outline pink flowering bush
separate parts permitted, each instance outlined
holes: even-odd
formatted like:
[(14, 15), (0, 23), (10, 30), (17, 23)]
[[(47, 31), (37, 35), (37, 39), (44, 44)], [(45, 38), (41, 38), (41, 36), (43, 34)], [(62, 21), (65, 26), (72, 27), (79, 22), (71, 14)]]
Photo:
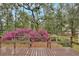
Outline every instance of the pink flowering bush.
[(3, 35), (2, 39), (5, 40), (10, 40), (21, 37), (21, 36), (24, 37), (25, 35), (26, 39), (28, 38), (32, 40), (30, 41), (40, 41), (38, 40), (47, 41), (48, 39), (48, 32), (46, 30), (40, 29), (37, 31), (27, 28), (18, 28), (14, 31), (7, 32)]
[(16, 37), (16, 32), (14, 31), (10, 32), (6, 32), (4, 36), (1, 38), (4, 40), (11, 40)]
[(27, 39), (31, 38), (29, 36), (29, 32), (33, 31), (32, 30), (32, 29), (27, 28), (29, 29), (23, 28), (18, 28), (20, 29), (16, 29), (17, 34), (17, 38), (23, 39), (25, 37)]
[(33, 30), (29, 29), (24, 29), (26, 28), (22, 29), (24, 28), (18, 28), (14, 31), (6, 32), (2, 37), (3, 40), (11, 40), (17, 38), (21, 37), (20, 38), (22, 37), (20, 36), (26, 36), (27, 33), (28, 36), (26, 37), (29, 37), (29, 32)]
[(29, 31), (29, 36), (32, 41), (38, 41), (40, 38), (40, 34), (36, 31), (31, 31), (30, 33)]
[(48, 32), (46, 30), (40, 29), (39, 28), (38, 32), (41, 36), (41, 40), (47, 41), (48, 39)]
[(18, 28), (20, 29), (16, 29), (16, 30), (18, 34), (19, 36), (19, 34), (22, 35), (26, 33), (30, 33), (29, 32), (33, 30), (31, 29), (24, 29), (26, 28), (22, 29), (24, 28)]

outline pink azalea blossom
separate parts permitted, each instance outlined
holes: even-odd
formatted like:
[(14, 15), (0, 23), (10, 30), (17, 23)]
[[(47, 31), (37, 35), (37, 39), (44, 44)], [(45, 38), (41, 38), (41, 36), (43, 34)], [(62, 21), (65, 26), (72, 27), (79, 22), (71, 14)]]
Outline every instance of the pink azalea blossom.
[(11, 39), (19, 38), (19, 36), (26, 36), (26, 38), (28, 38), (32, 40), (33, 41), (40, 40), (47, 41), (48, 39), (48, 32), (46, 30), (40, 29), (37, 31), (27, 28), (18, 28), (14, 31), (6, 32), (3, 36), (2, 38), (5, 40), (13, 40)]
[(48, 32), (46, 30), (40, 29), (39, 28), (38, 32), (41, 36), (41, 39), (47, 41), (48, 39)]
[(3, 35), (3, 40), (13, 40), (11, 39), (15, 38), (16, 34), (14, 30), (13, 32), (9, 32), (5, 33), (4, 37)]

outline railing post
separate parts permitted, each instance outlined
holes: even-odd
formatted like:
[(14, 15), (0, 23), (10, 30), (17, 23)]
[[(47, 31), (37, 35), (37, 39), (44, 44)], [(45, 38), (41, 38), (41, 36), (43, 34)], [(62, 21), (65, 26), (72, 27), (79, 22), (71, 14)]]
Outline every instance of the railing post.
[(14, 56), (16, 53), (16, 43), (14, 41)]
[(16, 52), (16, 43), (14, 39), (13, 41), (13, 56), (15, 56)]
[(51, 48), (51, 42), (50, 38), (48, 38), (47, 43), (47, 48)]
[(73, 39), (71, 35), (70, 40), (70, 46), (72, 49), (72, 39)]
[(1, 54), (1, 46), (2, 40), (0, 35), (0, 37), (0, 56)]
[(32, 42), (30, 38), (30, 44), (29, 48), (32, 47)]

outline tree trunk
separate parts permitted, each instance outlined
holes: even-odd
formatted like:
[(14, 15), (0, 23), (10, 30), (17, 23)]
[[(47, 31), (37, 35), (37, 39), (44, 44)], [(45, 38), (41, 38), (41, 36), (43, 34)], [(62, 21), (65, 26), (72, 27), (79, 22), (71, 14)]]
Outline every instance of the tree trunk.
[(3, 25), (1, 19), (0, 20), (0, 28), (1, 34), (3, 31)]
[[(31, 28), (34, 29), (35, 27), (34, 23), (35, 25), (35, 18), (33, 10), (31, 10), (33, 19), (32, 18), (32, 23)], [(33, 26), (33, 27), (32, 28), (32, 26)]]
[(14, 25), (16, 31), (16, 8), (15, 10), (15, 24)]
[(6, 19), (7, 30), (8, 32), (8, 21), (9, 23), (8, 19), (9, 18), (8, 14), (9, 16), (8, 9), (7, 7), (7, 21)]
[(71, 48), (72, 46), (72, 42), (75, 35), (75, 28), (73, 27), (74, 23), (73, 25), (73, 19), (71, 22), (71, 35), (70, 39), (71, 43)]

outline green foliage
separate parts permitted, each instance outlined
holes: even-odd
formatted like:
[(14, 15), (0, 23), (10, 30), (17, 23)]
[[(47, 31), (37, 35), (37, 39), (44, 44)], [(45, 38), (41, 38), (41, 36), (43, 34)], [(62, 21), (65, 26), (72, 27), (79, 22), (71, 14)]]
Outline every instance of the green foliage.
[(68, 37), (66, 36), (57, 36), (56, 38), (56, 42), (63, 45), (65, 47), (70, 47), (70, 42)]
[[(4, 34), (4, 31), (10, 31), (15, 29), (16, 28), (29, 28), (36, 29), (36, 31), (39, 27), (42, 28), (46, 29), (49, 33), (50, 34), (52, 34), (52, 39), (53, 41), (53, 37), (56, 41), (56, 42), (62, 44), (64, 46), (69, 46), (70, 41), (68, 40), (69, 38), (71, 36), (73, 37), (73, 41), (76, 42), (78, 42), (78, 37), (74, 37), (76, 36), (75, 35), (77, 36), (77, 34), (79, 30), (79, 4), (75, 3), (76, 4), (72, 3), (73, 4), (69, 3), (65, 4), (66, 3), (61, 4), (45, 3), (46, 4), (42, 3), (22, 3), (24, 4), (16, 3), (2, 3), (0, 6), (0, 31), (1, 29), (0, 34), (0, 36)], [(61, 33), (65, 33), (66, 32), (71, 32), (71, 35), (70, 34), (68, 38), (68, 36), (60, 36), (62, 35), (60, 34), (65, 35)], [(79, 49), (78, 45), (74, 45), (73, 43), (73, 48), (78, 50)], [(68, 35), (67, 33), (66, 35)], [(3, 20), (5, 21), (2, 21)]]
[(0, 36), (4, 33), (0, 31)]
[(79, 45), (74, 44), (72, 45), (74, 49), (75, 50), (79, 52)]
[[(42, 4), (38, 3), (31, 3), (33, 4), (29, 3), (24, 4), (26, 3), (23, 4), (17, 3), (8, 4), (4, 3), (0, 6), (0, 10), (2, 13), (2, 15), (0, 15), (0, 20), (3, 19), (6, 21), (4, 22), (2, 22), (0, 21), (2, 24), (0, 24), (4, 26), (0, 27), (4, 29), (7, 31), (12, 30), (14, 28), (18, 28), (18, 27), (22, 28), (29, 27), (36, 29), (38, 29), (40, 26), (40, 28), (44, 28), (51, 34), (55, 34), (59, 35), (63, 32), (71, 31), (73, 33), (71, 34), (76, 34), (76, 30), (77, 32), (79, 29), (79, 16), (78, 18), (79, 14), (79, 10), (78, 12), (79, 8), (79, 4), (59, 4), (59, 3), (56, 5), (51, 3), (51, 4), (46, 3), (44, 4), (40, 3)], [(30, 16), (28, 12), (27, 14), (27, 11), (30, 12), (31, 15)]]

